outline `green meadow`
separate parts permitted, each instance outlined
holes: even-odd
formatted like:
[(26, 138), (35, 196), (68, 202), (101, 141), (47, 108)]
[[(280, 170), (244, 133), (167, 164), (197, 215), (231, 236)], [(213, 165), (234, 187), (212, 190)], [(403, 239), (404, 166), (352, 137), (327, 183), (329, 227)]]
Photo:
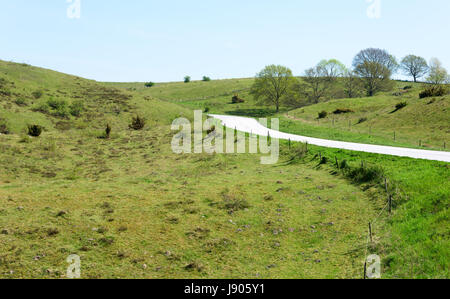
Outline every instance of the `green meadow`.
[[(145, 87), (144, 83), (102, 83), (26, 65), (0, 61), (0, 124), (9, 132), (0, 135), (0, 278), (65, 278), (69, 254), (81, 256), (81, 278), (362, 278), (366, 254), (378, 254), (382, 259), (383, 278), (449, 278), (450, 255), (449, 230), (450, 171), (448, 163), (435, 162), (368, 154), (281, 142), (281, 157), (276, 165), (260, 165), (260, 155), (187, 155), (172, 153), (171, 142), (175, 133), (169, 125), (178, 117), (193, 118), (193, 110), (251, 117), (279, 117), (282, 131), (309, 136), (347, 141), (442, 150), (449, 140), (450, 131), (449, 96), (419, 99), (420, 84), (396, 82), (395, 90), (378, 94), (371, 98), (338, 99), (294, 109), (284, 106), (278, 114), (273, 107), (257, 105), (249, 92), (254, 79), (237, 79), (183, 83), (157, 83), (152, 87)], [(144, 130), (130, 130), (129, 125), (136, 114), (146, 119)], [(44, 129), (40, 137), (27, 136), (27, 125), (39, 125)], [(232, 105), (231, 99), (236, 93), (246, 102)], [(388, 194), (393, 197), (392, 213), (386, 209)], [(367, 242), (369, 221), (373, 230), (372, 242)], [(393, 113), (398, 102), (407, 102), (407, 106)], [(340, 115), (332, 112), (346, 108), (352, 111)], [(318, 112), (327, 111), (327, 118), (318, 119)], [(112, 130), (109, 137), (104, 134), (108, 124)]]

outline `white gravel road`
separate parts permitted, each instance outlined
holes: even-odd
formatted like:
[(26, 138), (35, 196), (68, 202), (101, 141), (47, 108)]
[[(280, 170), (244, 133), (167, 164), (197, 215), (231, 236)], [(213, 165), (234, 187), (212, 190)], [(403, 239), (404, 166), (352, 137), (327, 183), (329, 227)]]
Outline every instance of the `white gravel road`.
[(267, 136), (269, 133), (271, 137), (283, 140), (288, 140), (310, 144), (324, 147), (342, 149), (354, 151), (371, 153), (395, 156), (436, 161), (449, 162), (450, 164), (450, 152), (434, 151), (395, 147), (364, 144), (346, 142), (329, 140), (307, 137), (285, 133), (269, 129), (260, 124), (256, 119), (236, 116), (216, 115), (208, 115), (211, 117), (220, 120), (225, 127), (228, 127), (242, 132), (251, 133), (262, 136)]

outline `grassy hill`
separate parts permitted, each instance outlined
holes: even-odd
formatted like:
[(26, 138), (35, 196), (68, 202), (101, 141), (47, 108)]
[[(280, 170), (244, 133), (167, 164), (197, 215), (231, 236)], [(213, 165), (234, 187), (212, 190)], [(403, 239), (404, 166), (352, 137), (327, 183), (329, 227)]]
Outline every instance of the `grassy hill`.
[[(183, 90), (172, 91), (170, 86), (160, 93), (166, 95), (160, 97), (145, 90), (121, 88), (26, 65), (0, 62), (0, 118), (11, 134), (0, 134), (0, 278), (65, 278), (67, 266), (66, 259), (71, 253), (81, 255), (83, 278), (361, 278), (365, 252), (367, 219), (373, 219), (383, 209), (384, 197), (380, 188), (373, 186), (365, 190), (349, 182), (345, 177), (331, 173), (331, 166), (319, 166), (313, 157), (293, 163), (286, 163), (297, 154), (283, 145), (281, 163), (270, 166), (259, 165), (259, 155), (174, 155), (170, 146), (173, 134), (169, 125), (175, 117), (192, 115), (188, 105), (180, 105), (169, 102), (183, 97)], [(236, 88), (246, 88), (233, 83), (231, 90), (227, 87), (209, 90), (204, 94), (194, 88), (189, 93), (189, 100), (235, 92)], [(147, 124), (143, 131), (132, 131), (127, 127), (136, 113), (146, 118)], [(46, 127), (38, 139), (25, 136), (28, 123)], [(113, 127), (110, 140), (102, 138), (107, 123)], [(380, 225), (378, 244), (384, 248), (383, 233)]]
[[(173, 101), (192, 109), (210, 108), (210, 112), (255, 117), (279, 117), (282, 131), (308, 136), (347, 141), (428, 149), (448, 150), (450, 126), (449, 96), (424, 99), (419, 99), (419, 93), (422, 89), (422, 85), (409, 82), (396, 82), (395, 91), (379, 93), (375, 97), (333, 100), (293, 110), (284, 107), (277, 115), (274, 108), (256, 105), (248, 92), (253, 80), (249, 79), (244, 81), (248, 84), (246, 91), (241, 91), (240, 97), (246, 99), (244, 104), (231, 104), (231, 94), (243, 87), (228, 81), (197, 82), (197, 86), (181, 83), (170, 83), (177, 95), (172, 97), (167, 89), (165, 100)], [(352, 152), (330, 149), (311, 147), (311, 155), (322, 155), (332, 166), (337, 158), (340, 164), (348, 164), (357, 169), (361, 164), (368, 165), (370, 170), (382, 169), (383, 174), (388, 180), (390, 188), (389, 193), (394, 195), (396, 208), (386, 227), (389, 243), (396, 245), (383, 248), (385, 276), (397, 278), (419, 277), (423, 278), (438, 277), (448, 277), (448, 270), (450, 263), (450, 243), (448, 237), (450, 186), (450, 175), (448, 163), (443, 163)], [(143, 94), (158, 94), (158, 86), (147, 88), (135, 83)], [(326, 111), (328, 115), (325, 119), (317, 119), (320, 111)], [(229, 87), (228, 96), (219, 95), (213, 90), (221, 90), (222, 94)], [(396, 105), (405, 101), (407, 106), (396, 111)], [(334, 114), (337, 109), (350, 111), (350, 113)], [(192, 92), (202, 86), (202, 97), (197, 92)], [(375, 185), (384, 185), (382, 180)]]

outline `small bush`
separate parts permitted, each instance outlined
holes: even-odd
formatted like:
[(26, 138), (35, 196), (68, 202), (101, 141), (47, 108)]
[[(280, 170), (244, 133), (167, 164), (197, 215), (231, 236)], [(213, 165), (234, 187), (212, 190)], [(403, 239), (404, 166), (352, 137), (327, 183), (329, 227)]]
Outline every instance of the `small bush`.
[(348, 169), (347, 176), (357, 183), (363, 183), (376, 182), (380, 181), (384, 174), (382, 168), (375, 166), (367, 167), (369, 166), (362, 166), (352, 169)]
[(209, 107), (205, 107), (204, 112), (205, 113), (209, 113), (210, 109)]
[(238, 193), (232, 192), (227, 189), (225, 189), (221, 194), (222, 198), (222, 202), (219, 205), (220, 208), (228, 210), (230, 214), (237, 211), (246, 209), (250, 207), (250, 206), (247, 200), (243, 198), (243, 195)]
[(360, 118), (358, 121), (358, 125), (359, 124), (366, 122), (368, 119), (366, 117), (362, 117), (364, 118)]
[(413, 86), (409, 85), (407, 86), (406, 86), (402, 89), (404, 90), (408, 90), (413, 88)]
[(232, 104), (244, 103), (246, 101), (242, 99), (241, 99), (238, 94), (235, 94), (232, 98)]
[(105, 131), (106, 140), (107, 139), (111, 138), (110, 137), (110, 136), (112, 129), (110, 125), (108, 123), (106, 128)]
[(50, 107), (46, 104), (48, 103), (43, 103), (39, 104), (32, 109), (32, 111), (36, 112), (40, 112), (45, 114), (49, 114), (50, 112)]
[(51, 99), (47, 100), (47, 105), (52, 108), (52, 109), (57, 110), (67, 107), (67, 102), (64, 100), (62, 100), (50, 98)]
[(26, 106), (28, 105), (27, 101), (23, 98), (19, 98), (15, 100), (15, 104), (19, 106)]
[(339, 114), (354, 113), (354, 111), (350, 109), (346, 108), (340, 108), (336, 110), (332, 113), (337, 115)]
[(207, 82), (211, 81), (211, 79), (209, 77), (205, 76), (204, 75), (202, 81)]
[(8, 128), (6, 123), (2, 122), (0, 122), (0, 134), (8, 135), (10, 132)]
[(75, 117), (79, 117), (84, 110), (84, 105), (83, 101), (79, 100), (77, 100), (72, 103), (69, 108), (70, 114)]
[(154, 86), (156, 84), (153, 82), (147, 82), (146, 84), (145, 82), (145, 87), (150, 88)]
[(37, 90), (33, 92), (32, 91), (32, 95), (35, 99), (39, 99), (43, 96), (43, 92), (41, 90)]
[(339, 168), (340, 169), (344, 170), (349, 168), (349, 166), (347, 160), (344, 160), (340, 163)]
[(445, 86), (441, 85), (433, 85), (425, 88), (419, 95), (419, 96), (421, 99), (429, 97), (438, 97), (446, 95), (448, 92), (448, 91)]
[(0, 78), (0, 89), (4, 87), (4, 85), (5, 87), (7, 83), (6, 79), (2, 78)]
[(132, 122), (129, 126), (130, 129), (137, 130), (142, 130), (145, 126), (146, 122), (145, 119), (144, 119), (139, 116), (135, 116), (137, 117), (133, 117)]
[(212, 126), (208, 131), (207, 129), (207, 133), (208, 135), (216, 131), (216, 127), (214, 126)]
[(329, 114), (325, 111), (322, 111), (318, 113), (318, 117), (319, 119), (323, 119), (327, 117), (328, 115)]
[(402, 109), (406, 107), (407, 106), (407, 102), (402, 102), (400, 103), (399, 103), (395, 106), (396, 110), (397, 111)]
[(191, 77), (190, 76), (186, 76), (184, 79), (184, 83), (190, 83), (191, 81)]
[(38, 125), (28, 125), (28, 135), (34, 137), (39, 137), (41, 135), (42, 131), (42, 127)]

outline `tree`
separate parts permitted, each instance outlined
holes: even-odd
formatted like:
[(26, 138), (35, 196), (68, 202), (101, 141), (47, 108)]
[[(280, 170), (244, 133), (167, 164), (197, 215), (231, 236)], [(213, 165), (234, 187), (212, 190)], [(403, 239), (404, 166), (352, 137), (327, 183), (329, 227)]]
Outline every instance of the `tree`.
[(184, 79), (184, 83), (189, 83), (191, 81), (191, 77), (189, 76), (185, 76)]
[(427, 63), (425, 59), (421, 57), (413, 55), (408, 55), (402, 59), (400, 67), (403, 70), (405, 74), (413, 77), (415, 83), (416, 81), (417, 83), (417, 79), (422, 77), (426, 75), (428, 72), (429, 68)]
[(145, 87), (150, 88), (154, 86), (156, 84), (153, 82), (147, 82), (146, 84), (145, 82)]
[(356, 75), (354, 71), (347, 70), (344, 75), (343, 83), (344, 87), (344, 91), (348, 98), (353, 98), (357, 97), (361, 95), (362, 85), (361, 79)]
[(207, 82), (211, 81), (211, 78), (206, 76), (203, 76), (203, 77), (202, 81)]
[(356, 55), (353, 61), (354, 72), (363, 79), (368, 96), (373, 96), (376, 92), (393, 88), (390, 79), (391, 75), (396, 72), (398, 68), (398, 64), (394, 56), (390, 55), (387, 51), (379, 49), (372, 48), (363, 50)]
[(305, 75), (303, 81), (307, 84), (307, 88), (304, 89), (307, 96), (311, 102), (315, 103), (319, 103), (320, 99), (326, 95), (328, 90), (331, 86), (332, 78), (328, 76), (327, 71), (320, 62), (318, 65), (305, 71)]
[(323, 75), (327, 77), (331, 80), (333, 80), (344, 75), (346, 71), (346, 68), (344, 64), (343, 64), (339, 61), (335, 59), (331, 59), (329, 60), (322, 60), (318, 65), (321, 69)]
[(276, 106), (276, 110), (278, 113), (281, 103), (291, 94), (290, 91), (296, 83), (296, 80), (289, 68), (279, 65), (271, 65), (265, 67), (261, 72), (257, 74), (256, 79), (251, 89), (251, 93), (254, 97), (256, 101), (260, 103), (273, 104)]
[(430, 62), (429, 73), (429, 75), (427, 79), (428, 82), (435, 85), (440, 85), (448, 82), (449, 80), (449, 76), (447, 71), (443, 66), (441, 62), (436, 58), (432, 58)]

